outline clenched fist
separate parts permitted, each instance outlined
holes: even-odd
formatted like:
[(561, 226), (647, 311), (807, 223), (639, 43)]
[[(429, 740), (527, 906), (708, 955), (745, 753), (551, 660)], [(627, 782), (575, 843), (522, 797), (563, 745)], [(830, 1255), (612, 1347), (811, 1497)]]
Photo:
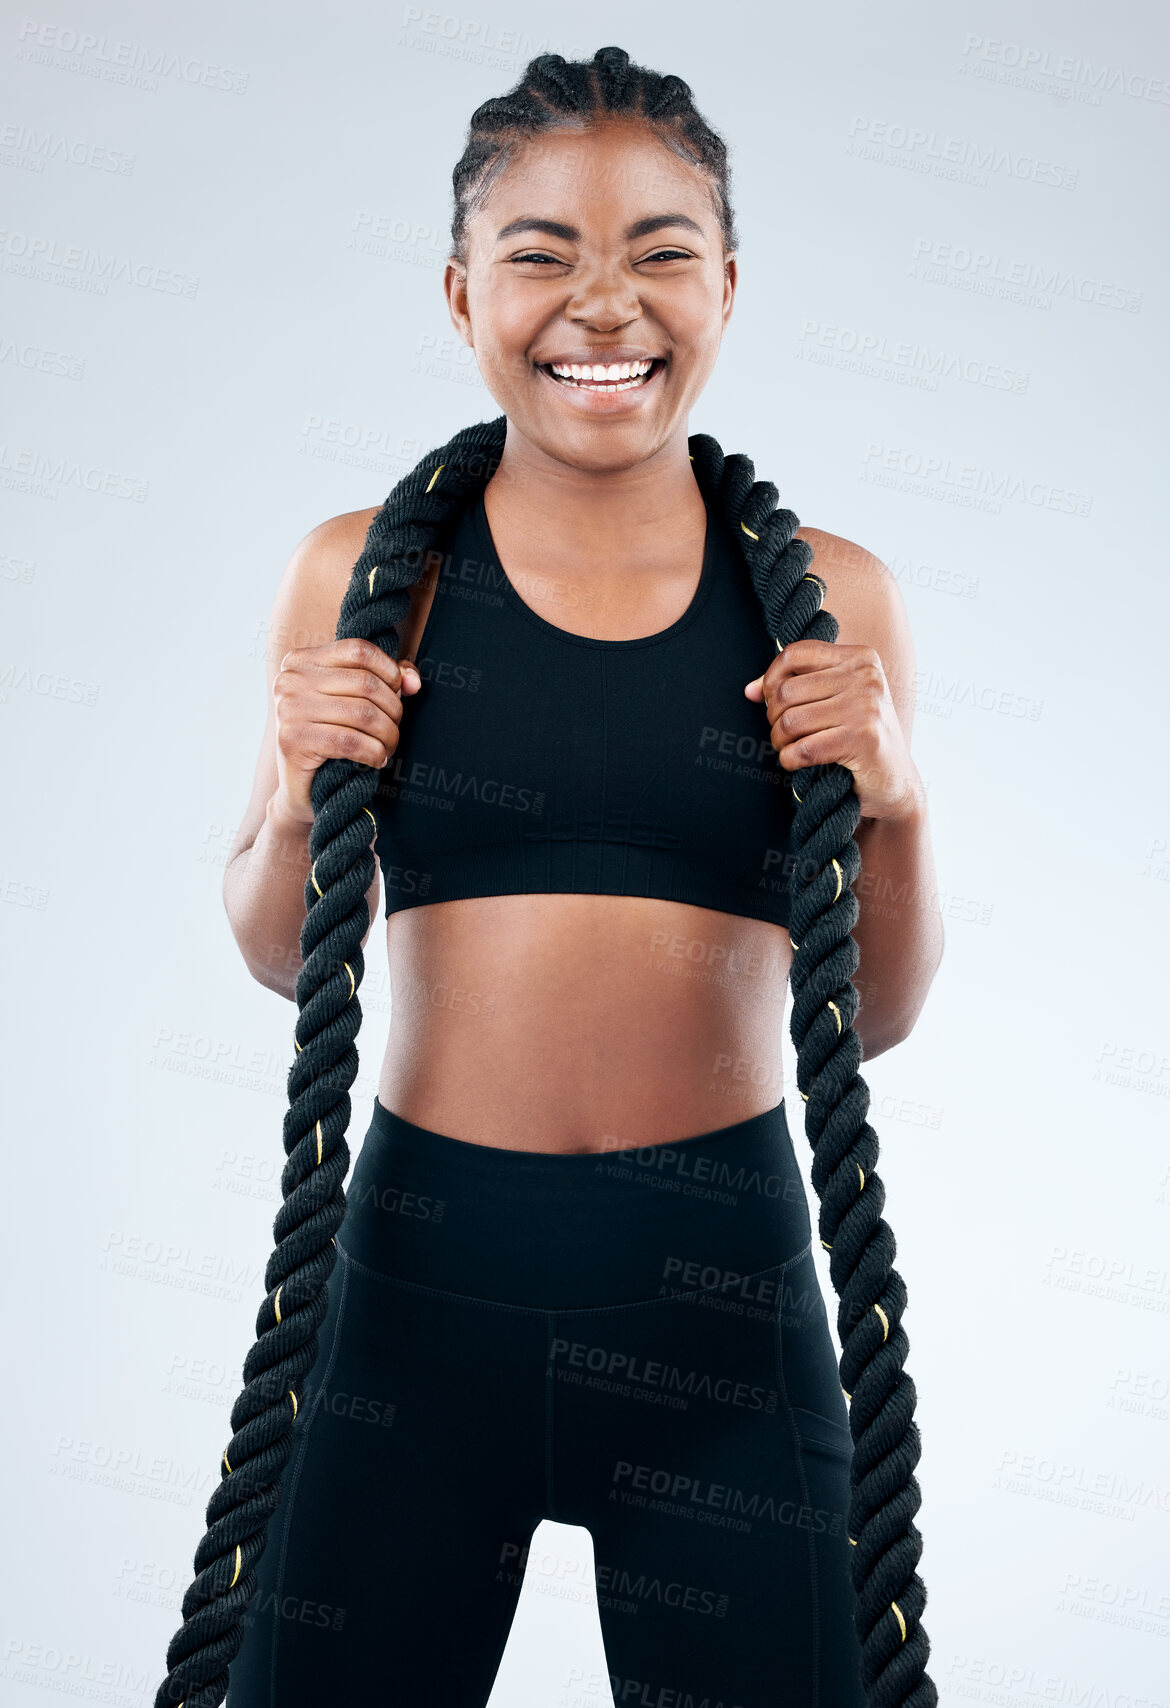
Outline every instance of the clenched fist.
[(343, 758), (382, 769), (396, 749), (403, 709), (402, 696), (417, 693), (422, 684), (418, 670), (410, 660), (396, 661), (371, 642), (353, 637), (286, 652), (274, 681), (279, 808), (283, 815), (312, 825), (314, 815), (309, 792), (315, 772), (326, 759)]
[(852, 771), (862, 817), (894, 819), (913, 812), (922, 795), (921, 777), (912, 758), (890, 691), (880, 656), (873, 646), (840, 644), (809, 638), (788, 643), (760, 676), (744, 687), (748, 699), (763, 701), (771, 729), (771, 743), (786, 771), (835, 762)]

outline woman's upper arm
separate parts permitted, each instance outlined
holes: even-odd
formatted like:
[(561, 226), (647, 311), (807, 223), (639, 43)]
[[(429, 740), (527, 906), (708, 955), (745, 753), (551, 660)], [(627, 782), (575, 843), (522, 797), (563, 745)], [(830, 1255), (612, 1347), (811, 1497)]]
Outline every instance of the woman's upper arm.
[[(377, 507), (332, 517), (309, 532), (294, 549), (278, 585), (268, 627), (265, 654), (267, 716), (249, 798), (228, 857), (228, 867), (238, 855), (251, 847), (265, 820), (268, 803), (278, 786), (274, 684), (288, 651), (324, 645), (335, 637), (341, 604), (351, 580), (353, 568), (364, 547), (368, 527)], [(378, 904), (379, 876), (377, 869), (368, 897), (372, 919)]]

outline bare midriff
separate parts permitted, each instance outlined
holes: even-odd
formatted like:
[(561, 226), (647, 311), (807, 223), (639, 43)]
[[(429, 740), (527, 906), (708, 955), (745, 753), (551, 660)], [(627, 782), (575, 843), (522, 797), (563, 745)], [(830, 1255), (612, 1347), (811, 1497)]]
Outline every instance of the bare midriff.
[[(400, 909), (386, 919), (392, 1013), (377, 1097), (387, 1109), (428, 1130), (472, 1142), (518, 1150), (582, 1152), (664, 1143), (712, 1131), (774, 1108), (784, 1096), (782, 1046), (792, 949), (788, 931), (776, 923), (656, 898), (586, 894), (535, 893), (466, 898)], [(656, 632), (686, 608), (699, 577), (697, 561), (691, 586), (677, 589), (675, 611), (608, 613), (618, 637)], [(399, 659), (413, 658), (435, 593), (433, 575), (412, 588), (412, 608), (400, 627)], [(552, 602), (540, 613), (556, 624), (562, 616)]]
[(431, 1131), (503, 1148), (579, 1152), (660, 1143), (706, 1133), (775, 1107), (783, 1097), (782, 1042), (791, 947), (788, 932), (776, 924), (654, 898), (573, 894), (525, 894), (462, 899), (401, 910), (386, 921), (393, 1015), (377, 1095), (386, 1108)]

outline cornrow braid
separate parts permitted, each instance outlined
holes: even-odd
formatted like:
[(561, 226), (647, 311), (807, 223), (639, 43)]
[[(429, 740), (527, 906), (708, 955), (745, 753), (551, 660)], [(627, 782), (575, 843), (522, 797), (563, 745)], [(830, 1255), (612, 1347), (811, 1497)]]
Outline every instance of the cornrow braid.
[[(840, 1371), (853, 1441), (849, 1527), (861, 1676), (869, 1708), (936, 1708), (937, 1690), (925, 1671), (930, 1645), (922, 1620), (927, 1591), (915, 1568), (921, 1556), (915, 1385), (906, 1371), (905, 1284), (893, 1265), (896, 1240), (882, 1216), (885, 1200), (857, 1033), (856, 946), (859, 805), (849, 769), (832, 763), (790, 773), (796, 807), (791, 829), (792, 1034), (819, 1204), (819, 1232), (839, 1301)], [(283, 1140), (287, 1159), (256, 1331), (207, 1523), (154, 1708), (218, 1708), (224, 1697), (291, 1450), (301, 1384), (315, 1363), (345, 1206), (351, 1086), (356, 1078), (364, 936), (371, 923), (366, 896), (376, 874), (370, 828), (378, 770), (357, 762), (330, 758), (314, 774), (296, 1022)], [(462, 241), (458, 225), (507, 154), (507, 129), (534, 130), (619, 110), (655, 115), (711, 175), (725, 235), (733, 231), (724, 152), (692, 104), (687, 84), (632, 65), (620, 48), (603, 48), (587, 63), (544, 54), (529, 64), (518, 89), (475, 110), (467, 149), (455, 172), (454, 253)], [(507, 422), (502, 416), (467, 428), (428, 454), (395, 486), (373, 519), (340, 610), (337, 639), (360, 636), (395, 658), (412, 587), (502, 460)], [(827, 585), (811, 571), (812, 547), (794, 536), (800, 522), (742, 453), (726, 456), (709, 434), (688, 439), (697, 484), (741, 546), (767, 631), (779, 648), (801, 638), (835, 641), (838, 623), (822, 604)]]
[(604, 103), (606, 110), (617, 113), (635, 111), (638, 95), (638, 83), (636, 74), (627, 54), (619, 48), (608, 47), (597, 50), (590, 67), (595, 98), (594, 105)]

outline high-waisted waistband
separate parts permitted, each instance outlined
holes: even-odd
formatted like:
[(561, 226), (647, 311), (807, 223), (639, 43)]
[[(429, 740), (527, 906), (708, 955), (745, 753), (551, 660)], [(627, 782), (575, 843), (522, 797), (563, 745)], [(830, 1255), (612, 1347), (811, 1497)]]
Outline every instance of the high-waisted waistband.
[(504, 1149), (432, 1132), (386, 1109), (375, 1096), (373, 1117), (346, 1188), (347, 1207), (337, 1240), (349, 1257), (390, 1279), (519, 1307), (558, 1310), (622, 1304), (722, 1285), (790, 1261), (806, 1250), (812, 1238), (808, 1204), (783, 1105), (693, 1138), (609, 1151), (573, 1153)]

